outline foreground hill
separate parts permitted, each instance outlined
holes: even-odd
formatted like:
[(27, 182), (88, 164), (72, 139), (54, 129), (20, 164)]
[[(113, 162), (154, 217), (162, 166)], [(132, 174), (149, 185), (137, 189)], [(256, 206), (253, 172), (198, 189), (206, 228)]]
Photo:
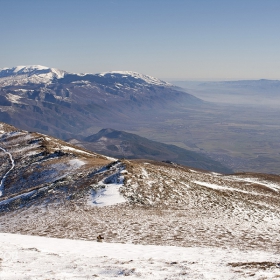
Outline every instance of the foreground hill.
[(13, 127), (0, 122), (0, 172), (1, 176), (0, 195), (0, 208), (9, 210), (27, 205), (31, 201), (36, 204), (39, 204), (46, 200), (50, 202), (60, 201), (70, 199), (76, 195), (80, 196), (89, 189), (91, 184), (115, 173), (118, 177), (118, 164), (111, 163), (116, 160), (75, 147), (58, 139), (38, 133), (19, 130)]
[(280, 205), (280, 176), (273, 175), (246, 173), (230, 175), (201, 171), (179, 165), (147, 160), (127, 160), (119, 161), (87, 151), (51, 137), (37, 133), (31, 133), (1, 124), (0, 146), (1, 150), (1, 168), (0, 227), (2, 232), (28, 234), (53, 237), (95, 240), (98, 234), (104, 234), (106, 242), (118, 242), (159, 245), (223, 247), (243, 249), (273, 251), (278, 250), (279, 243)]
[(69, 142), (81, 146), (89, 150), (117, 158), (138, 159), (149, 159), (161, 161), (172, 162), (195, 168), (224, 173), (232, 173), (232, 170), (224, 166), (220, 163), (200, 153), (187, 150), (173, 145), (169, 145), (147, 139), (148, 138), (141, 137), (135, 134), (109, 129), (102, 129), (96, 134), (86, 137), (81, 140), (73, 139)]
[(33, 66), (20, 66), (12, 68), (0, 69), (0, 121), (12, 124), (24, 129), (46, 133), (63, 138), (82, 133), (90, 127), (104, 127), (104, 123), (118, 123), (127, 122), (131, 119), (130, 115), (140, 116), (146, 111), (156, 110), (166, 108), (173, 111), (181, 103), (191, 105), (203, 103), (199, 99), (178, 89), (170, 84), (150, 76), (128, 71), (124, 72), (119, 71), (97, 74), (75, 74), (43, 66), (35, 65)]

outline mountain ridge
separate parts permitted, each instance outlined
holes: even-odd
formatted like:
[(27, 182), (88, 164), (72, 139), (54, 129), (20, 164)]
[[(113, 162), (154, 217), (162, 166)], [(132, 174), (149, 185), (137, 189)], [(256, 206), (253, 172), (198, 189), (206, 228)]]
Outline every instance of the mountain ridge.
[[(0, 69), (0, 84), (3, 83), (3, 78), (8, 78), (12, 76), (27, 76), (23, 79), (22, 84), (27, 83), (35, 83), (46, 82), (51, 83), (54, 78), (58, 79), (62, 79), (66, 76), (75, 75), (84, 78), (88, 76), (104, 77), (113, 76), (118, 76), (124, 78), (129, 77), (140, 80), (144, 81), (149, 84), (159, 85), (164, 86), (173, 86), (172, 84), (165, 82), (161, 80), (148, 75), (141, 74), (137, 72), (131, 71), (114, 71), (98, 73), (95, 74), (91, 73), (73, 73), (62, 70), (55, 68), (48, 67), (40, 65), (29, 65), (27, 66), (17, 66), (10, 68), (4, 68)], [(41, 79), (37, 78), (30, 78), (33, 76), (42, 76)], [(42, 79), (45, 78), (45, 80)]]
[(158, 114), (158, 112), (174, 110), (183, 104), (191, 106), (199, 106), (203, 101), (191, 95), (153, 77), (132, 72), (111, 72), (100, 74), (74, 74), (42, 66), (33, 66), (27, 67), (21, 67), (2, 70), (0, 77), (0, 121), (28, 130), (33, 130), (59, 137), (65, 139), (83, 133), (92, 127), (103, 127), (111, 123), (129, 123), (131, 119), (142, 118), (144, 114)]

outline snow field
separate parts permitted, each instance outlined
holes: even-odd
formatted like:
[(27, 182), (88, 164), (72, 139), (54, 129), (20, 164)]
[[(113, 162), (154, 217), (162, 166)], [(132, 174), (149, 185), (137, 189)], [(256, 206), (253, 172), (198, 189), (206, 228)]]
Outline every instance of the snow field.
[(250, 276), (250, 279), (278, 279), (280, 271), (276, 264), (279, 259), (278, 255), (259, 251), (245, 251), (216, 248), (204, 248), (200, 247), (188, 248), (161, 246), (123, 244), (111, 243), (101, 243), (84, 241), (6, 234), (1, 233), (0, 238), (0, 250), (2, 258), (1, 263), (0, 277), (4, 280), (17, 279), (46, 279), (46, 277), (53, 279), (95, 279), (108, 279), (114, 277), (130, 279), (245, 279)]

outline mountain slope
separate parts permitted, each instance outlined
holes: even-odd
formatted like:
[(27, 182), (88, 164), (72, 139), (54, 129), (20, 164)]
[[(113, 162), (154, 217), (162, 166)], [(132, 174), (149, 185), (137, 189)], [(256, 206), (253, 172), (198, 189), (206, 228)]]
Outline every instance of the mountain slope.
[(19, 130), (6, 124), (0, 123), (0, 161), (1, 165), (0, 169), (0, 173), (2, 177), (0, 189), (0, 209), (4, 210), (16, 208), (20, 207), (29, 203), (33, 203), (37, 204), (50, 202), (70, 200), (76, 196), (80, 196), (91, 189), (93, 184), (114, 175), (117, 179), (120, 175), (121, 167), (114, 159), (99, 155), (71, 145), (55, 138), (38, 133)]
[[(106, 242), (122, 242), (140, 244), (215, 247), (237, 248), (241, 250), (256, 250), (273, 251), (278, 250), (280, 216), (279, 212), (280, 198), (280, 177), (275, 175), (246, 173), (230, 175), (226, 175), (196, 170), (178, 165), (144, 160), (125, 160), (117, 162), (112, 159), (78, 148), (57, 139), (40, 134), (17, 130), (1, 124), (0, 146), (13, 157), (15, 166), (6, 178), (0, 199), (0, 227), (2, 232), (29, 234), (53, 237), (95, 240), (98, 234), (104, 234)], [(1, 166), (0, 173), (2, 178), (11, 167), (10, 157), (1, 150)]]
[(0, 121), (6, 122), (24, 129), (37, 131), (65, 138), (82, 133), (87, 129), (114, 122), (118, 123), (129, 122), (132, 115), (140, 117), (146, 111), (151, 113), (151, 109), (156, 110), (173, 110), (182, 103), (190, 105), (203, 103), (202, 101), (167, 83), (152, 77), (129, 71), (123, 72), (119, 71), (99, 74), (75, 74), (48, 67), (34, 65), (36, 66), (20, 66), (12, 68), (0, 69)]
[(1, 86), (7, 86), (24, 85), (28, 83), (39, 84), (43, 84), (41, 83), (47, 84), (52, 82), (56, 79), (60, 79), (64, 77), (65, 72), (54, 68), (49, 68), (44, 66), (36, 65), (30, 66), (16, 66), (18, 67), (0, 69), (0, 80)]
[(233, 173), (230, 169), (225, 167), (221, 164), (204, 155), (197, 152), (189, 151), (173, 145), (169, 145), (147, 139), (148, 138), (141, 137), (135, 134), (109, 129), (102, 129), (96, 134), (86, 137), (81, 141), (72, 139), (70, 142), (79, 146), (81, 146), (89, 150), (117, 158), (140, 159), (148, 159), (173, 162), (191, 167), (224, 173)]

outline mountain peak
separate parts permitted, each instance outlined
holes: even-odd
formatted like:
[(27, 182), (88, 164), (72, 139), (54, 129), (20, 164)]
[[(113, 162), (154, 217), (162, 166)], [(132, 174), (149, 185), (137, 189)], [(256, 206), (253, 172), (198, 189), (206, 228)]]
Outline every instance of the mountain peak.
[(0, 69), (0, 80), (6, 84), (4, 85), (14, 84), (15, 82), (18, 84), (22, 84), (30, 82), (36, 84), (44, 83), (48, 83), (52, 82), (53, 79), (58, 79), (63, 78), (66, 72), (55, 68), (50, 68), (45, 66), (37, 65), (29, 65), (27, 66), (18, 66), (10, 68), (4, 68)]
[(111, 128), (103, 128), (105, 129), (101, 129), (98, 133), (99, 134), (105, 134), (114, 132), (117, 131)]
[[(5, 86), (17, 84), (33, 83), (36, 84), (47, 83), (51, 83), (55, 79), (61, 79), (65, 77), (68, 72), (61, 70), (40, 65), (29, 65), (25, 66), (18, 66), (10, 68), (4, 68), (0, 69), (0, 82)], [(115, 80), (121, 84), (123, 81), (129, 83), (144, 84), (144, 83), (152, 85), (168, 87), (172, 87), (173, 85), (169, 83), (148, 75), (141, 74), (133, 71), (113, 71), (111, 72), (106, 72), (98, 74), (94, 74), (90, 73), (84, 74), (81, 73), (77, 74), (72, 74), (81, 77), (86, 76), (97, 76), (111, 79)]]
[(126, 78), (131, 78), (141, 80), (149, 84), (152, 84), (160, 86), (174, 86), (171, 84), (166, 82), (151, 76), (142, 74), (137, 72), (131, 71), (110, 71), (112, 72), (108, 72), (100, 73), (99, 76), (103, 76), (106, 77), (110, 76), (112, 77), (125, 79)]
[[(37, 71), (50, 69), (50, 68), (45, 66), (39, 65), (29, 65), (25, 66), (18, 66), (11, 68), (14, 69), (14, 73), (27, 73), (31, 71)], [(5, 68), (8, 69), (10, 68)]]

